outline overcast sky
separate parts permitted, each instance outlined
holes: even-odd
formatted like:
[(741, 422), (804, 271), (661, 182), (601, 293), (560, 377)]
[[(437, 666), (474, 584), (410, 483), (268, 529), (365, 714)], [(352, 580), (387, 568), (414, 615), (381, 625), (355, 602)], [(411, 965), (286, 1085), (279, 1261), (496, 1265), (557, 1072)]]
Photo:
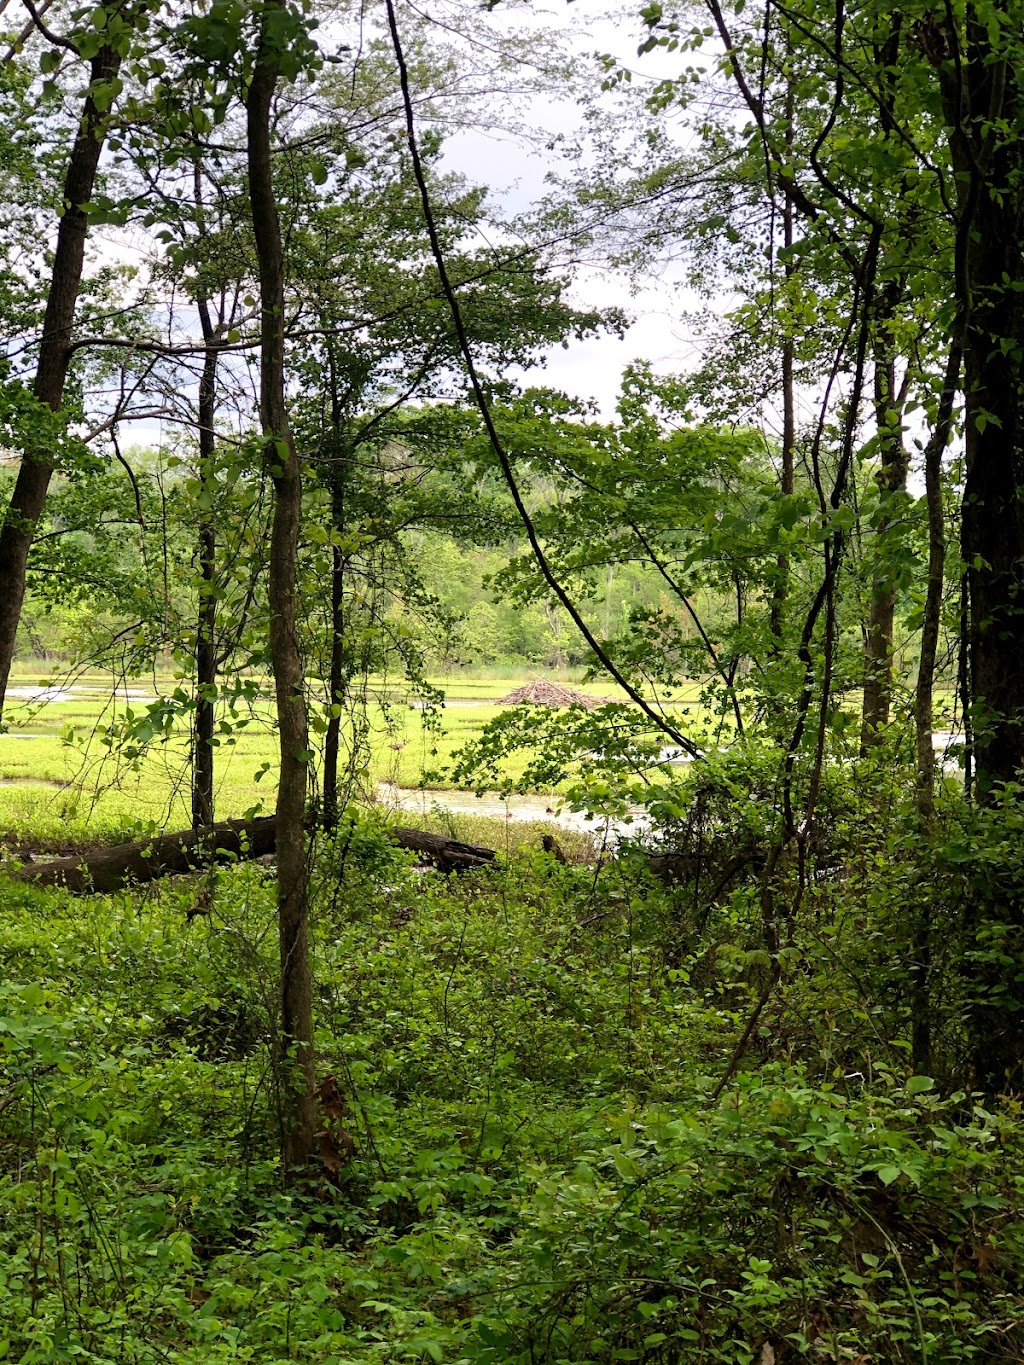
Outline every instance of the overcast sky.
[[(549, 349), (545, 364), (513, 375), (521, 382), (548, 385), (587, 399), (595, 399), (606, 417), (612, 414), (622, 371), (632, 360), (648, 359), (659, 373), (678, 373), (691, 366), (696, 353), (681, 315), (696, 304), (692, 296), (674, 287), (671, 267), (638, 291), (622, 273), (590, 268), (578, 271), (572, 301), (588, 307), (619, 307), (633, 320), (624, 337), (607, 334)], [(503, 31), (545, 27), (561, 35), (583, 64), (595, 53), (609, 53), (634, 72), (635, 94), (684, 66), (682, 58), (657, 51), (639, 58), (637, 50), (645, 31), (638, 16), (639, 4), (615, 6), (595, 0), (564, 1), (496, 11), (484, 16), (482, 24)], [(445, 142), (444, 163), (476, 183), (485, 184), (510, 212), (524, 211), (539, 200), (547, 188), (545, 177), (553, 165), (551, 155), (522, 139), (462, 131)], [(551, 134), (572, 134), (582, 127), (580, 111), (572, 97), (536, 99), (526, 112), (527, 120)]]
[[(695, 353), (681, 315), (695, 301), (673, 288), (671, 270), (637, 289), (621, 272), (590, 267), (577, 271), (570, 301), (582, 307), (619, 307), (632, 321), (624, 336), (605, 334), (550, 347), (543, 365), (508, 375), (519, 383), (553, 387), (597, 403), (603, 415), (612, 416), (622, 371), (632, 360), (645, 359), (661, 373), (679, 373), (692, 363)], [(462, 45), (472, 59), (486, 56), (487, 45), (494, 36), (551, 31), (579, 58), (579, 72), (585, 74), (595, 53), (610, 53), (635, 72), (634, 88), (638, 94), (655, 80), (674, 73), (680, 60), (657, 52), (639, 59), (636, 52), (644, 32), (633, 5), (627, 3), (614, 18), (613, 3), (587, 0), (484, 10), (473, 0), (435, 0), (423, 13), (441, 20), (445, 31), (438, 34), (456, 48)], [(444, 166), (485, 187), (508, 215), (526, 211), (550, 189), (546, 177), (557, 163), (540, 138), (462, 128), (447, 135), (443, 155)], [(582, 116), (574, 91), (557, 92), (530, 99), (509, 116), (541, 134), (571, 136), (582, 128)], [(157, 421), (124, 422), (122, 436), (127, 445), (161, 445), (165, 434)], [(124, 233), (105, 246), (100, 232), (97, 242), (101, 256), (123, 259), (133, 251)], [(601, 82), (595, 66), (593, 82), (584, 82), (596, 95)], [(143, 253), (153, 245), (148, 240), (134, 244)], [(352, 38), (352, 34), (338, 34), (338, 47)], [(320, 32), (321, 42), (329, 35), (329, 26)]]

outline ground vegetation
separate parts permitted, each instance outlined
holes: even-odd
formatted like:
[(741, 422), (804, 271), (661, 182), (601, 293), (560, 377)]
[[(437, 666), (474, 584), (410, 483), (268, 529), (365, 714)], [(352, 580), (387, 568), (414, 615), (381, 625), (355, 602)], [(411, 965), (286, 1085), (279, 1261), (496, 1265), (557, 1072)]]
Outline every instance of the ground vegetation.
[[(920, 6), (652, 2), (635, 16), (637, 45), (661, 70), (638, 96), (633, 61), (585, 61), (552, 33), (522, 32), (491, 7), (430, 12), (397, 0), (351, 12), (286, 1), (22, 4), (4, 37), (0, 171), (13, 189), (0, 262), (2, 517), (0, 535), (0, 1356), (32, 1365), (79, 1361), (432, 1362), (472, 1365), (1015, 1361), (1023, 1358), (1024, 1027), (1021, 666), (1021, 33), (1019, 0)], [(593, 265), (632, 281), (657, 268), (684, 274), (701, 355), (679, 375), (640, 359), (623, 370), (615, 404), (521, 381), (549, 349), (623, 332), (626, 315), (585, 298)], [(547, 141), (548, 194), (518, 216), (449, 165), (446, 144), (461, 127)], [(526, 105), (570, 88), (587, 114), (573, 138), (531, 126)], [(137, 421), (162, 423), (162, 439), (129, 440)]]

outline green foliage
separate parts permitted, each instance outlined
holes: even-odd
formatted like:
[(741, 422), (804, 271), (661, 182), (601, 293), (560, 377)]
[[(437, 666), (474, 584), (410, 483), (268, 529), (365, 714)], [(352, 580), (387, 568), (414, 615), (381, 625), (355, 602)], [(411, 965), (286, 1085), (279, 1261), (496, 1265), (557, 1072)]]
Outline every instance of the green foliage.
[[(607, 643), (621, 666), (644, 688), (673, 687), (683, 678), (715, 672), (722, 708), (731, 708), (738, 662), (747, 653), (764, 654), (763, 641), (745, 611), (771, 580), (770, 568), (779, 552), (797, 553), (806, 528), (792, 529), (807, 513), (806, 497), (793, 517), (784, 503), (780, 511), (764, 440), (752, 431), (732, 432), (692, 422), (684, 383), (655, 377), (648, 366), (638, 365), (624, 373), (616, 423), (598, 423), (559, 394), (531, 391), (499, 415), (502, 438), (523, 476), (543, 499), (533, 518), (556, 571), (577, 597), (589, 602), (609, 593), (616, 573), (635, 590), (615, 620), (605, 611)], [(495, 579), (501, 594), (516, 602), (530, 602), (547, 594), (531, 556), (519, 554)], [(478, 458), (485, 470), (491, 460), (486, 448)]]
[[(770, 1347), (777, 1359), (1010, 1360), (1018, 1356), (1024, 1151), (1016, 1106), (984, 1106), (907, 1067), (902, 1000), (884, 998), (895, 906), (872, 902), (871, 883), (814, 881), (800, 923), (819, 926), (820, 950), (808, 934), (733, 1081), (713, 1095), (758, 986), (758, 910), (746, 879), (695, 918), (688, 879), (666, 888), (637, 854), (608, 865), (561, 865), (532, 844), (493, 868), (453, 879), (415, 870), (378, 823), (346, 820), (314, 865), (319, 1071), (338, 1078), (346, 1127), (356, 1148), (337, 1171), (284, 1192), (276, 1171), (270, 987), (276, 968), (273, 892), (258, 869), (242, 866), (133, 894), (77, 901), (7, 885), (0, 945), (0, 1209), (2, 1334), (10, 1358), (53, 1363), (115, 1355), (137, 1361), (347, 1361), (612, 1362), (616, 1360), (758, 1362)], [(710, 770), (678, 808), (714, 793), (721, 819), (742, 804), (737, 761)], [(877, 811), (883, 788), (861, 780), (862, 808)], [(878, 835), (879, 856), (900, 846), (895, 827)], [(912, 877), (916, 854), (903, 851), (888, 861)], [(455, 834), (502, 843), (504, 833), (454, 829)], [(958, 844), (950, 837), (938, 855), (952, 869)]]
[[(117, 664), (122, 680), (172, 653), (177, 675), (153, 700), (110, 707), (93, 739), (118, 765), (105, 833), (159, 829), (180, 802), (174, 769), (201, 699), (218, 705), (217, 752), (251, 764), (225, 804), (273, 797), (266, 707), (268, 490), (250, 378), (260, 314), (240, 123), (257, 47), (278, 78), (273, 173), (286, 244), (287, 387), (305, 485), (297, 601), (314, 705), (305, 765), (332, 739), (346, 748), (352, 791), (450, 761), (445, 781), (556, 791), (618, 843), (615, 857), (491, 831), (503, 857), (459, 881), (412, 865), (379, 820), (347, 808), (335, 835), (310, 847), (320, 1101), (319, 1164), (287, 1183), (276, 1164), (286, 1061), (276, 1038), (280, 977), (274, 892), (262, 869), (239, 865), (150, 890), (81, 903), (6, 885), (0, 939), (0, 1356), (25, 1362), (420, 1361), (521, 1365), (1020, 1360), (1024, 1157), (1019, 1103), (970, 1093), (981, 1038), (990, 1037), (989, 1092), (1018, 1085), (1024, 993), (1020, 789), (1011, 782), (975, 810), (951, 778), (932, 801), (905, 743), (905, 712), (856, 760), (851, 741), (871, 610), (890, 596), (899, 629), (881, 633), (904, 680), (929, 604), (921, 587), (993, 570), (978, 544), (942, 575), (940, 530), (906, 488), (908, 412), (937, 423), (941, 345), (955, 328), (1015, 364), (1019, 325), (975, 325), (1017, 290), (1013, 252), (954, 319), (985, 239), (965, 214), (1017, 195), (1019, 6), (900, 13), (802, 2), (795, 10), (646, 6), (647, 48), (703, 55), (652, 92), (648, 113), (697, 112), (692, 154), (658, 165), (666, 130), (645, 120), (629, 211), (645, 220), (615, 254), (634, 263), (684, 234), (691, 282), (709, 298), (728, 280), (731, 307), (700, 368), (683, 379), (628, 368), (614, 420), (597, 421), (593, 404), (507, 382), (551, 345), (623, 325), (621, 314), (574, 307), (548, 232), (573, 216), (563, 203), (543, 225), (504, 222), (481, 189), (441, 170), (439, 133), (419, 135), (439, 239), (507, 461), (466, 402), (462, 349), (430, 255), (395, 104), (395, 54), (368, 32), (350, 66), (318, 50), (312, 6), (216, 0), (189, 13), (102, 5), (61, 15), (70, 38), (25, 30), (0, 75), (0, 162), (12, 214), (0, 261), (0, 438), (25, 457), (42, 450), (59, 471), (36, 537), (24, 633), (30, 646)], [(67, 208), (54, 188), (73, 136), (99, 126), (111, 157), (83, 208), (91, 226), (141, 224), (160, 257), (147, 274), (92, 263), (57, 413), (32, 398), (25, 338), (40, 330), (47, 230)], [(594, 667), (550, 587), (553, 572), (650, 710), (621, 701), (448, 720), (430, 669), (463, 660)], [(136, 399), (194, 428), (189, 355), (220, 366), (202, 444), (125, 462), (115, 437)], [(98, 786), (84, 771), (40, 820), (7, 831), (19, 846), (80, 840)], [(59, 785), (90, 745), (70, 707), (16, 772)], [(417, 120), (458, 87), (456, 61), (417, 38), (409, 45)], [(585, 172), (583, 250), (624, 207), (616, 167)], [(972, 381), (970, 441), (1013, 428), (998, 393)], [(548, 560), (541, 574), (505, 495), (510, 466)], [(99, 124), (79, 123), (81, 62), (106, 54), (124, 61), (87, 90)], [(962, 96), (961, 29), (974, 83), (1007, 117), (987, 121)], [(190, 678), (211, 603), (219, 680)], [(1000, 629), (948, 605), (948, 637)], [(870, 395), (874, 365), (874, 433), (864, 436), (854, 398)], [(202, 320), (202, 345), (176, 344), (184, 317)], [(818, 412), (799, 430), (794, 394), (814, 395)], [(976, 738), (998, 713), (974, 697)], [(396, 696), (379, 677), (398, 666), (406, 683)], [(609, 61), (607, 91), (630, 82)]]

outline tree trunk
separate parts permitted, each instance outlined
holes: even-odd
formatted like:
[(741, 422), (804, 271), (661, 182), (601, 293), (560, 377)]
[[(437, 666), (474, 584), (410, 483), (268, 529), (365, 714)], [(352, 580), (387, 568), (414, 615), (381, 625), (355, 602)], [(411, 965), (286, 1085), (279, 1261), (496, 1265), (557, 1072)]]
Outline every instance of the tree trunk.
[[(892, 690), (892, 658), (896, 588), (891, 558), (885, 547), (885, 539), (891, 528), (891, 505), (894, 497), (905, 490), (909, 463), (902, 430), (902, 402), (897, 392), (895, 359), (888, 338), (881, 337), (875, 347), (874, 408), (879, 445), (880, 465), (877, 476), (881, 502), (874, 527), (875, 537), (880, 546), (871, 580), (869, 611), (865, 643), (865, 670), (862, 711), (861, 755), (879, 742), (889, 722)], [(889, 310), (883, 309), (879, 324), (884, 328)]]
[[(887, 282), (877, 299), (874, 347), (874, 412), (880, 463), (876, 477), (880, 498), (874, 526), (876, 551), (870, 582), (870, 597), (865, 646), (861, 741), (861, 756), (880, 742), (889, 723), (892, 693), (894, 616), (896, 589), (893, 557), (886, 542), (891, 530), (893, 500), (906, 489), (909, 461), (903, 434), (905, 395), (896, 389), (896, 347), (892, 327), (907, 285), (905, 276), (896, 275)], [(874, 55), (885, 93), (877, 111), (883, 136), (886, 141), (897, 134), (897, 125), (893, 114), (897, 94), (896, 69), (904, 34), (902, 15), (897, 11), (890, 15), (886, 40), (875, 46)], [(893, 225), (896, 236), (915, 233), (911, 218)]]
[[(339, 816), (338, 777), (341, 725), (341, 711), (345, 689), (344, 593), (345, 583), (345, 556), (341, 547), (335, 543), (332, 547), (330, 618), (330, 648), (328, 694), (331, 708), (325, 736), (323, 791), (323, 821), (325, 830), (335, 829)], [(341, 530), (343, 516), (343, 495), (340, 487), (341, 471), (335, 468), (331, 470), (332, 530)]]
[(934, 815), (934, 746), (933, 742), (934, 680), (941, 622), (941, 608), (944, 584), (946, 539), (942, 493), (942, 458), (950, 436), (954, 398), (959, 380), (961, 358), (959, 342), (954, 341), (950, 349), (937, 419), (924, 453), (928, 540), (928, 564), (919, 667), (915, 695), (916, 769), (916, 805), (922, 824), (927, 827)]
[(212, 862), (235, 861), (240, 858), (255, 858), (274, 852), (276, 845), (276, 821), (274, 815), (246, 822), (233, 820), (198, 831), (182, 831), (132, 843), (113, 846), (42, 863), (31, 863), (10, 874), (10, 879), (43, 887), (61, 886), (73, 894), (97, 894), (114, 892), (130, 885), (146, 883), (167, 875), (190, 873)]
[[(216, 568), (216, 534), (211, 514), (206, 510), (199, 531), (199, 599), (196, 644), (196, 705), (193, 730), (192, 815), (193, 828), (200, 829), (214, 822), (214, 740), (217, 671), (215, 574)], [(202, 489), (212, 496), (214, 488), (215, 435), (214, 430), (218, 357), (208, 300), (200, 296), (197, 305), (206, 349), (198, 396), (200, 479)]]
[(967, 466), (962, 515), (963, 555), (968, 574), (971, 696), (978, 792), (983, 799), (997, 783), (1013, 781), (1024, 763), (1024, 435), (1021, 422), (1021, 379), (1019, 358), (1003, 348), (1008, 341), (1019, 348), (1024, 340), (1024, 314), (1019, 295), (1002, 286), (1005, 279), (1024, 284), (1020, 263), (1021, 239), (1019, 222), (989, 198), (980, 207), (979, 242), (972, 273), (975, 304), (965, 352), (966, 421), (965, 426)]
[[(968, 5), (962, 32), (943, 34), (945, 42), (959, 44), (956, 62), (944, 66), (943, 91), (953, 167), (957, 175), (962, 265), (957, 274), (957, 301), (963, 317), (966, 475), (962, 504), (961, 547), (967, 575), (970, 707), (978, 800), (993, 802), (1001, 784), (1016, 780), (1024, 763), (1024, 388), (1020, 358), (1024, 344), (1024, 153), (1016, 128), (1024, 97), (1019, 28), (997, 31), (996, 40), (973, 6)], [(1024, 1057), (1024, 1015), (1020, 1005), (1019, 964), (1024, 948), (1024, 924), (1019, 897), (993, 874), (988, 892), (977, 895), (970, 907), (966, 932), (973, 938), (971, 1032), (975, 1084), (989, 1094), (1021, 1086)]]
[[(927, 837), (934, 817), (933, 688), (940, 630), (945, 564), (945, 527), (942, 494), (942, 457), (950, 435), (954, 396), (958, 385), (961, 361), (959, 343), (954, 341), (949, 356), (936, 424), (925, 450), (925, 474), (929, 548), (926, 592), (917, 683), (915, 693), (916, 774), (916, 805), (921, 828)], [(917, 908), (913, 928), (913, 961), (911, 969), (911, 1029), (912, 1059), (916, 1072), (930, 1074), (932, 1047), (932, 1030), (930, 1000), (931, 952), (931, 905), (927, 890)]]
[[(71, 336), (83, 268), (89, 205), (106, 133), (106, 115), (99, 110), (91, 90), (116, 76), (122, 62), (121, 54), (104, 47), (91, 59), (90, 70), (91, 83), (65, 175), (63, 191), (64, 212), (61, 216), (33, 388), (35, 398), (56, 413), (61, 409), (70, 361)], [(44, 447), (25, 451), (0, 533), (0, 719), (2, 714), (25, 593), (28, 556), (55, 466), (56, 451)]]
[[(993, 193), (981, 195), (972, 264), (974, 304), (965, 353), (966, 420), (965, 429), (967, 471), (962, 509), (962, 541), (969, 596), (969, 668), (977, 798), (992, 801), (1000, 784), (1019, 780), (1024, 754), (1024, 434), (1021, 419), (1020, 348), (1024, 340), (1021, 296), (1006, 285), (1022, 284), (1020, 215), (1012, 212), (1014, 196), (1008, 189), (1001, 204)], [(975, 1084), (988, 1094), (1024, 1086), (1024, 1015), (1020, 1008), (1020, 957), (1024, 947), (1024, 917), (1019, 896), (994, 878), (991, 894), (980, 896), (972, 907), (975, 971), (972, 1028)]]
[[(330, 711), (325, 737), (323, 785), (323, 823), (326, 830), (335, 829), (339, 816), (338, 776), (341, 728), (340, 709), (343, 703), (346, 683), (344, 626), (344, 604), (346, 557), (342, 547), (335, 543), (332, 547), (330, 618), (330, 654), (328, 674), (328, 692)], [(331, 527), (333, 532), (342, 532), (345, 519), (345, 488), (348, 466), (343, 443), (343, 415), (333, 348), (328, 346), (331, 413), (331, 431), (327, 474), (331, 496)]]
[(270, 113), (280, 70), (273, 22), (284, 14), (281, 5), (270, 2), (262, 12), (256, 60), (247, 97), (247, 126), (249, 189), (261, 288), (261, 421), (265, 444), (265, 463), (273, 481), (275, 495), (269, 562), (270, 647), (275, 686), (280, 746), (280, 775), (276, 809), (277, 822), (281, 1032), (282, 1160), (287, 1171), (307, 1167), (313, 1150), (317, 1116), (311, 974), (307, 905), (308, 879), (303, 838), (309, 755), (303, 672), (296, 632), (297, 551), (301, 519), (301, 475), (289, 424), (285, 399), (284, 268), (279, 218), (272, 178)]
[(968, 577), (971, 698), (978, 794), (983, 800), (998, 782), (1012, 781), (1024, 762), (1024, 626), (1024, 430), (1021, 411), (1024, 394), (1020, 357), (1024, 341), (1024, 221), (1024, 191), (1020, 188), (1024, 162), (1020, 141), (1010, 132), (1020, 111), (1023, 79), (1016, 63), (991, 47), (988, 32), (969, 5), (961, 48), (956, 74), (947, 75), (943, 86), (952, 162), (958, 178), (961, 233), (965, 240), (963, 268), (957, 272), (957, 296), (964, 321), (965, 419), (966, 475), (962, 513), (962, 551)]
[[(780, 492), (784, 497), (792, 496), (795, 489), (795, 444), (794, 346), (791, 337), (783, 340), (781, 359), (783, 412), (782, 457)], [(781, 654), (783, 646), (783, 615), (789, 590), (790, 562), (788, 554), (781, 551), (776, 560), (776, 572), (770, 607), (770, 628), (773, 652)]]
[[(780, 492), (783, 497), (791, 497), (795, 490), (796, 412), (794, 373), (795, 349), (793, 336), (788, 329), (782, 340), (781, 357), (782, 414), (783, 418), (781, 459)], [(776, 560), (776, 575), (770, 603), (770, 630), (773, 654), (781, 656), (783, 645), (783, 620), (785, 603), (789, 590), (790, 566), (789, 556), (781, 551)], [(784, 257), (783, 268), (788, 297), (795, 271), (792, 253), (794, 242), (794, 211), (791, 197), (787, 193), (782, 204)], [(792, 148), (795, 105), (794, 82), (789, 79), (786, 88), (786, 115), (785, 144), (788, 151)], [(787, 53), (791, 48), (790, 33), (787, 26), (786, 37)], [(788, 325), (788, 309), (782, 320)]]

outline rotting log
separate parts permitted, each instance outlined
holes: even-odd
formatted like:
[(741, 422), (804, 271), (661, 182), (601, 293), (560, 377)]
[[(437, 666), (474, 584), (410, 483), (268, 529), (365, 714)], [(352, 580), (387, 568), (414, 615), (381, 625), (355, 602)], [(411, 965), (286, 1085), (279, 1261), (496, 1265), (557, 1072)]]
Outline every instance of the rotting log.
[[(193, 872), (212, 863), (253, 859), (276, 852), (276, 816), (267, 816), (248, 821), (235, 820), (218, 823), (202, 831), (187, 830), (140, 841), (103, 848), (40, 863), (30, 863), (6, 875), (12, 880), (45, 887), (58, 885), (75, 894), (106, 893), (166, 876)], [(446, 872), (459, 871), (495, 860), (495, 850), (453, 840), (441, 835), (415, 829), (395, 828), (389, 832), (399, 846), (417, 853)]]
[(164, 876), (192, 872), (210, 863), (256, 858), (275, 851), (276, 843), (276, 820), (273, 815), (248, 821), (237, 820), (219, 823), (200, 831), (187, 830), (135, 842), (100, 848), (42, 863), (30, 863), (7, 875), (13, 880), (46, 887), (60, 885), (74, 894), (108, 893), (135, 883), (145, 883)]
[(485, 847), (468, 844), (426, 831), (408, 828), (392, 828), (389, 833), (402, 848), (416, 852), (445, 872), (461, 871), (486, 863), (493, 862), (496, 856), (495, 850)]

